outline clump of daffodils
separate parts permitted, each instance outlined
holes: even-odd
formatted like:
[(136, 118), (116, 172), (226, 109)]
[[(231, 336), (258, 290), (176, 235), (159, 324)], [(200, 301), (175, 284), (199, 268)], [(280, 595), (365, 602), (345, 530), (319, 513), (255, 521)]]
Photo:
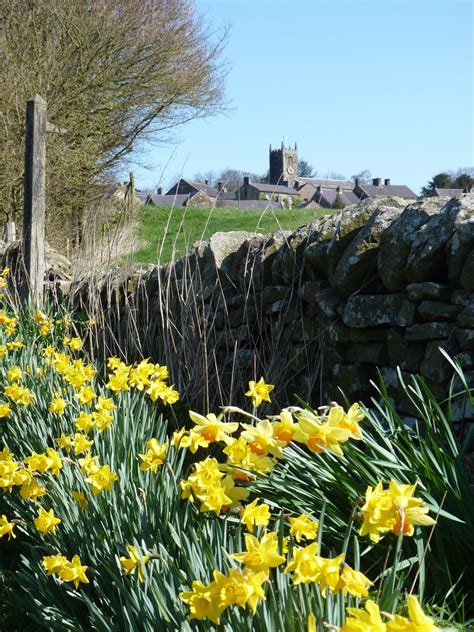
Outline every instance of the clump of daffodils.
[(81, 582), (82, 583), (88, 584), (89, 580), (86, 575), (89, 566), (82, 565), (79, 555), (74, 555), (70, 562), (62, 553), (50, 556), (44, 556), (42, 563), (43, 567), (47, 573), (47, 575), (54, 575), (64, 582), (73, 582), (77, 590)]
[(363, 522), (360, 532), (361, 536), (368, 535), (373, 542), (378, 542), (381, 535), (390, 532), (396, 535), (403, 535), (413, 536), (415, 525), (426, 526), (431, 526), (435, 524), (435, 520), (427, 515), (428, 509), (423, 500), (414, 496), (416, 485), (399, 484), (391, 479), (388, 488), (384, 490), (382, 480), (373, 489), (370, 485), (366, 490), (365, 502), (361, 510)]
[(373, 601), (369, 599), (365, 604), (365, 608), (348, 608), (347, 612), (349, 616), (339, 632), (364, 632), (368, 630), (373, 630), (379, 632), (440, 632), (440, 628), (436, 627), (433, 620), (424, 613), (415, 595), (408, 595), (407, 599), (408, 617), (397, 615), (392, 615), (381, 612), (378, 605)]

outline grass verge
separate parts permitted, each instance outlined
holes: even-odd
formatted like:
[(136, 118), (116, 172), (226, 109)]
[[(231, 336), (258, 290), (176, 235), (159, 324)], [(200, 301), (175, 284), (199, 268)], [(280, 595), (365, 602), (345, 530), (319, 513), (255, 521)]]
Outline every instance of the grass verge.
[(185, 254), (195, 241), (207, 238), (217, 232), (244, 231), (267, 234), (277, 230), (292, 230), (334, 211), (322, 209), (273, 210), (269, 208), (263, 211), (257, 210), (226, 208), (169, 208), (146, 205), (138, 208), (138, 239), (145, 244), (132, 256), (137, 263), (166, 263)]

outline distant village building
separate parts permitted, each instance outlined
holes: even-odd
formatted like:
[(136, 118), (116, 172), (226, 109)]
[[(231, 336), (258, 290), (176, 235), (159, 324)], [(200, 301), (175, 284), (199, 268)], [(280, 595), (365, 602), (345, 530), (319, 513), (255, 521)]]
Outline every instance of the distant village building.
[(312, 197), (306, 206), (317, 206), (325, 208), (333, 208), (339, 199), (345, 206), (356, 204), (361, 200), (350, 190), (346, 190), (340, 187), (332, 188), (323, 188), (322, 186), (318, 186)]
[(416, 199), (416, 195), (407, 185), (392, 185), (390, 179), (385, 179), (382, 184), (382, 178), (374, 178), (371, 185), (360, 181), (357, 177), (355, 180), (354, 193), (361, 200), (385, 196), (389, 196), (400, 197), (404, 199)]
[(451, 197), (449, 198), (455, 197), (463, 193), (464, 192), (468, 192), (464, 189), (458, 188), (435, 188), (433, 194), (434, 197)]
[(282, 185), (293, 188), (298, 177), (298, 155), (297, 144), (295, 143), (294, 148), (285, 148), (283, 142), (280, 149), (272, 149), (271, 144), (269, 150), (269, 174), (270, 184), (275, 185)]
[(299, 196), (298, 191), (295, 189), (284, 185), (272, 184), (268, 184), (257, 182), (250, 182), (249, 176), (245, 176), (243, 179), (243, 185), (237, 190), (237, 197), (241, 200), (264, 200), (281, 202), (285, 202), (292, 198)]
[(208, 197), (212, 198), (216, 198), (218, 195), (218, 190), (209, 185), (207, 181), (203, 183), (193, 181), (181, 178), (165, 195), (174, 195), (187, 194), (192, 196), (199, 192), (204, 192)]
[[(352, 193), (354, 186), (353, 181), (343, 180), (299, 177), (295, 183), (296, 188), (301, 199), (302, 205), (313, 203), (318, 205), (318, 199), (322, 196), (328, 199), (333, 197), (332, 191), (336, 191), (342, 194)], [(347, 204), (357, 203), (352, 201), (353, 197), (347, 197)], [(326, 191), (328, 194), (326, 197)]]

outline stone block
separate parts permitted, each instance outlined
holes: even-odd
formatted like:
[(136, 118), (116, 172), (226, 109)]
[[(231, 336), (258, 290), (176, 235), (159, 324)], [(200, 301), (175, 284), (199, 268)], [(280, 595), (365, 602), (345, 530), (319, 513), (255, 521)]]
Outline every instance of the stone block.
[(474, 330), (472, 329), (456, 328), (455, 332), (461, 348), (463, 350), (474, 351)]
[(459, 327), (467, 328), (474, 327), (474, 304), (471, 304), (464, 309), (459, 315), (457, 319), (457, 323)]
[[(394, 368), (383, 367), (379, 369), (379, 375), (376, 383), (379, 384), (381, 379), (387, 391), (389, 398), (398, 414), (407, 414), (411, 415), (416, 412), (402, 384), (401, 384), (398, 371)], [(401, 371), (401, 376), (404, 382), (407, 386), (411, 384), (414, 374), (406, 371)]]
[(393, 326), (409, 326), (414, 322), (415, 314), (415, 306), (406, 299), (406, 294), (398, 294), (374, 295), (359, 295), (351, 296), (347, 301), (342, 318), (344, 323), (348, 326), (358, 328), (388, 325)]
[(341, 294), (348, 296), (354, 292), (363, 289), (367, 293), (369, 284), (378, 283), (377, 265), (376, 265), (380, 239), (382, 234), (402, 212), (403, 207), (386, 206), (380, 205), (361, 229), (347, 246), (335, 267), (334, 272), (330, 277), (331, 283)]
[(228, 314), (228, 322), (231, 328), (237, 327), (245, 323), (255, 323), (257, 316), (257, 309), (253, 306), (250, 305), (246, 306), (242, 306), (230, 311)]
[(303, 318), (294, 321), (294, 328), (291, 337), (292, 342), (296, 343), (299, 342), (309, 342), (314, 340), (318, 333), (318, 326), (317, 322), (313, 319)]
[(341, 398), (340, 388), (348, 399), (352, 400), (356, 399), (366, 399), (369, 395), (373, 394), (373, 387), (369, 384), (376, 376), (376, 368), (370, 365), (352, 364), (336, 364), (333, 368), (332, 383), (328, 385), (328, 389), (331, 399), (340, 402)]
[(399, 329), (393, 328), (389, 330), (387, 337), (387, 344), (390, 367), (394, 368), (399, 367), (403, 370), (413, 372), (419, 372), (420, 368), (420, 364), (423, 358), (425, 351), (425, 343), (409, 342), (405, 339), (404, 329)]
[(470, 252), (467, 256), (459, 278), (459, 284), (464, 288), (471, 291), (474, 290), (474, 252)]
[(289, 301), (293, 294), (292, 288), (287, 286), (277, 285), (271, 285), (263, 288), (261, 297), (262, 307), (264, 307), (271, 303), (275, 303), (281, 301)]
[(301, 300), (309, 304), (314, 304), (315, 298), (316, 293), (320, 290), (321, 286), (321, 282), (312, 281), (308, 281), (303, 284), (298, 290), (298, 295)]
[(441, 208), (445, 205), (446, 201), (438, 198), (425, 198), (406, 207), (402, 214), (393, 222), (381, 236), (380, 243), (380, 250), (378, 256), (378, 268), (379, 274), (386, 288), (393, 292), (402, 290), (406, 285), (405, 269), (413, 242), (421, 227), (425, 225), (432, 216), (439, 214)]
[(449, 303), (427, 300), (423, 300), (418, 307), (418, 312), (422, 320), (429, 321), (445, 321), (450, 322), (455, 320), (460, 311), (461, 307)]
[(407, 294), (409, 299), (415, 301), (429, 300), (436, 301), (449, 301), (453, 289), (448, 285), (441, 284), (427, 281), (425, 282), (410, 284), (406, 287)]
[[(407, 279), (410, 283), (435, 280), (443, 282), (448, 280), (448, 262), (451, 267), (454, 260), (460, 251), (449, 247), (447, 243), (464, 222), (472, 216), (474, 207), (474, 194), (450, 199), (439, 212), (431, 217), (421, 230), (417, 231), (412, 243), (405, 271)], [(452, 283), (455, 279), (455, 272), (450, 278)]]
[(468, 306), (469, 304), (474, 303), (474, 293), (467, 290), (461, 289), (457, 289), (452, 293), (451, 300), (452, 303), (457, 305), (464, 306)]
[(456, 349), (452, 343), (447, 340), (429, 341), (426, 346), (425, 354), (421, 363), (420, 371), (423, 376), (429, 380), (436, 383), (443, 383), (448, 381), (453, 375), (453, 367), (441, 352), (440, 348), (444, 349), (450, 356), (454, 356)]
[(447, 339), (454, 331), (454, 323), (438, 322), (432, 322), (430, 323), (416, 324), (411, 326), (406, 329), (405, 337), (407, 341), (423, 341)]
[(338, 316), (338, 308), (341, 304), (343, 300), (338, 291), (332, 288), (328, 288), (318, 291), (315, 295), (315, 301), (316, 313), (319, 313), (330, 318), (334, 318)]
[(351, 343), (347, 346), (346, 357), (349, 362), (356, 362), (372, 364), (379, 366), (384, 365), (388, 363), (388, 353), (386, 344), (382, 342), (368, 342), (366, 343)]
[(348, 327), (339, 322), (329, 325), (327, 330), (330, 337), (334, 340), (343, 343), (351, 342), (358, 343), (364, 343), (370, 341), (385, 341), (387, 337), (388, 329), (380, 327), (364, 328), (354, 328)]

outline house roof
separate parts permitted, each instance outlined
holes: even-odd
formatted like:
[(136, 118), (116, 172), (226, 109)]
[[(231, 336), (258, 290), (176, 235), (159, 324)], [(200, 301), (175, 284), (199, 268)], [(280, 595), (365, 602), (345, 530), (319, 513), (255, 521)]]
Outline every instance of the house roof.
[(434, 188), (435, 192), (438, 197), (455, 197), (463, 193), (464, 189), (456, 188)]
[(283, 194), (292, 195), (296, 195), (299, 193), (294, 189), (290, 188), (286, 186), (280, 185), (262, 183), (258, 183), (250, 182), (249, 185), (255, 188), (259, 191), (265, 193)]
[(298, 177), (296, 178), (300, 185), (300, 187), (306, 184), (310, 184), (316, 187), (320, 186), (325, 189), (335, 189), (339, 186), (341, 189), (348, 190), (352, 191), (354, 187), (354, 182), (346, 180), (330, 179), (310, 178)]
[(175, 207), (184, 206), (191, 196), (189, 194), (169, 195), (161, 195), (152, 193), (147, 196), (146, 204), (155, 204), (156, 206)]
[[(336, 200), (338, 193), (335, 189), (331, 189), (321, 188), (321, 191), (316, 191), (311, 200), (317, 203), (323, 198), (332, 206)], [(342, 190), (339, 194), (345, 204), (348, 205), (356, 204), (360, 202), (360, 200), (352, 191)]]
[(210, 197), (218, 197), (218, 191), (214, 188), (201, 182), (194, 181), (187, 179), (181, 178), (176, 184), (171, 187), (170, 191), (175, 187), (180, 185), (182, 183), (186, 184), (194, 188), (198, 191), (202, 191)]
[(418, 197), (407, 185), (381, 185), (377, 186), (363, 183), (358, 186), (368, 196), (372, 198), (384, 196), (390, 196), (410, 199)]

